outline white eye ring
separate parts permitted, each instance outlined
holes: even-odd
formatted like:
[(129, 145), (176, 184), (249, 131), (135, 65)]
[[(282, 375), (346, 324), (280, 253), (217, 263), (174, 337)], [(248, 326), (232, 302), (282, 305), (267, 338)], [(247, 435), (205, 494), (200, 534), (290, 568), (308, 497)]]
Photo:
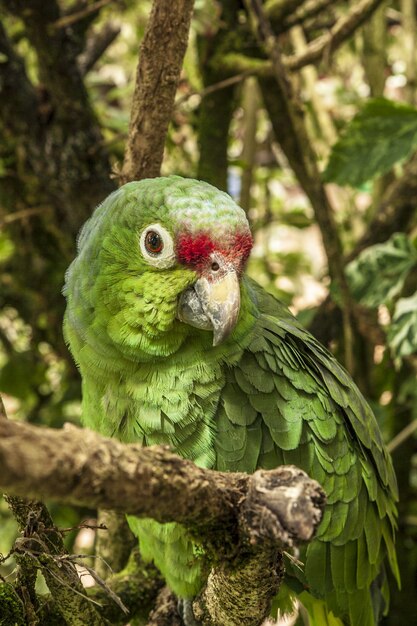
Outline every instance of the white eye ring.
[[(145, 260), (150, 264), (156, 267), (163, 268), (167, 268), (173, 265), (175, 261), (174, 243), (170, 233), (161, 225), (156, 223), (148, 225), (141, 234), (140, 239), (140, 249)], [(147, 248), (146, 239), (150, 233), (154, 233), (160, 237), (162, 243), (162, 247), (160, 251), (154, 253)]]

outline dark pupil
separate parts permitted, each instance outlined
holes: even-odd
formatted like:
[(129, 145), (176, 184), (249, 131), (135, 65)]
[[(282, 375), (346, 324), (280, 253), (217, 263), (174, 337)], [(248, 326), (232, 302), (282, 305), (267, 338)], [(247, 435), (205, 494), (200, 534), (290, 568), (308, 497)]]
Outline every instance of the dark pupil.
[(150, 231), (146, 236), (145, 243), (146, 249), (150, 252), (154, 253), (158, 253), (162, 251), (163, 245), (161, 237), (158, 233), (154, 231)]

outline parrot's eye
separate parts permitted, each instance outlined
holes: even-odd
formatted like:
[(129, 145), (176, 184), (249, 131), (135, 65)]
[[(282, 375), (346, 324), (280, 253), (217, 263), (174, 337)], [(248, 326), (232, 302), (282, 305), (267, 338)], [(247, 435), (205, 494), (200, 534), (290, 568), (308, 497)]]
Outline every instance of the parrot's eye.
[(158, 254), (162, 252), (164, 245), (160, 234), (155, 231), (151, 230), (147, 232), (145, 238), (145, 247), (148, 252), (152, 254)]
[(140, 239), (140, 246), (143, 256), (148, 263), (157, 267), (166, 268), (174, 264), (175, 260), (174, 244), (170, 234), (161, 224), (150, 224), (142, 233)]

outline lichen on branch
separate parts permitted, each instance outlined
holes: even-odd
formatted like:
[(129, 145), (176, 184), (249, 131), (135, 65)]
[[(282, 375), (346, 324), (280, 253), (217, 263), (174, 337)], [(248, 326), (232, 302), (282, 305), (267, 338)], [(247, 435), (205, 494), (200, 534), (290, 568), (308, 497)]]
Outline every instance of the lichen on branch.
[[(242, 607), (253, 605), (254, 588), (260, 600), (256, 615), (267, 615), (273, 597), (277, 592), (283, 572), (280, 550), (312, 539), (321, 520), (325, 504), (325, 495), (318, 483), (294, 466), (284, 466), (268, 471), (260, 470), (251, 475), (236, 473), (224, 473), (200, 468), (162, 447), (144, 448), (137, 444), (125, 444), (73, 426), (57, 430), (4, 420), (0, 420), (0, 487), (12, 495), (54, 499), (62, 503), (95, 506), (155, 519), (160, 522), (177, 522), (186, 526), (195, 540), (202, 545), (213, 567), (206, 588), (197, 602), (204, 624), (218, 624), (221, 612), (227, 609), (232, 588), (238, 591), (239, 600), (232, 623), (242, 623)], [(247, 584), (248, 574), (254, 575), (252, 587)], [(247, 625), (260, 623), (252, 616)]]

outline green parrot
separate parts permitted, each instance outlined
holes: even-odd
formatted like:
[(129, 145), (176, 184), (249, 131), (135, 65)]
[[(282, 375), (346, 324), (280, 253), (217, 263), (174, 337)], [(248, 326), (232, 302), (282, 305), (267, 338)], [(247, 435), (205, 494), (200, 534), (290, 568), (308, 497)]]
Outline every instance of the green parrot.
[[(109, 196), (95, 211), (80, 233), (77, 256), (67, 271), (64, 293), (68, 301), (63, 331), (82, 375), (83, 396), (82, 417), (85, 426), (125, 442), (140, 442), (144, 445), (163, 444), (202, 467), (251, 473), (258, 468), (270, 469), (283, 464), (295, 464), (319, 482), (327, 494), (327, 506), (315, 539), (301, 553), (302, 569), (288, 565), (286, 581), (277, 598), (277, 607), (284, 604), (285, 596), (298, 594), (310, 613), (311, 624), (344, 624), (352, 626), (373, 626), (388, 609), (389, 595), (385, 567), (387, 562), (399, 582), (394, 542), (397, 492), (396, 477), (373, 413), (357, 387), (335, 358), (308, 333), (283, 305), (243, 272), (253, 243), (245, 212), (225, 193), (204, 182), (171, 176), (128, 183)], [(142, 556), (156, 563), (171, 589), (181, 598), (192, 598), (201, 588), (207, 575), (202, 550), (194, 545), (181, 525), (129, 518), (129, 524), (139, 539)]]

